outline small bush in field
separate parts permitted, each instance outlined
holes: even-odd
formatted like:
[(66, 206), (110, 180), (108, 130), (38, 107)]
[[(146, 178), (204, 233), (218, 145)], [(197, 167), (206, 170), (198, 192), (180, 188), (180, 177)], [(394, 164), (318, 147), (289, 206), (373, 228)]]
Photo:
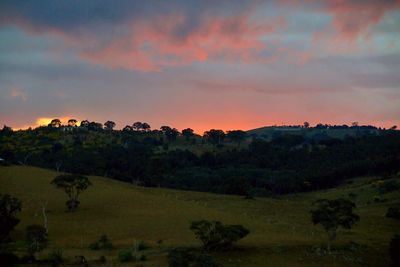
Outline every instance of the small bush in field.
[(133, 260), (134, 259), (132, 254), (131, 250), (125, 250), (127, 249), (119, 251), (118, 256), (119, 261), (122, 262), (129, 262)]
[(47, 239), (47, 235), (46, 230), (43, 226), (33, 224), (35, 225), (30, 225), (26, 227), (26, 237), (28, 248), (28, 252), (33, 256), (35, 253), (40, 251), (46, 248), (48, 240)]
[(138, 251), (146, 250), (150, 248), (150, 245), (148, 244), (144, 241), (139, 241), (139, 242), (137, 246)]
[(207, 251), (211, 251), (227, 249), (231, 247), (233, 243), (243, 238), (249, 234), (249, 230), (244, 227), (240, 225), (225, 225), (217, 221), (212, 221), (203, 220), (199, 221), (196, 221), (191, 224), (190, 228), (194, 233), (197, 239), (199, 239), (203, 244), (204, 249)]
[(89, 245), (89, 248), (93, 250), (104, 250), (109, 249), (107, 250), (113, 249), (113, 245), (106, 235), (102, 235), (98, 241), (93, 243)]

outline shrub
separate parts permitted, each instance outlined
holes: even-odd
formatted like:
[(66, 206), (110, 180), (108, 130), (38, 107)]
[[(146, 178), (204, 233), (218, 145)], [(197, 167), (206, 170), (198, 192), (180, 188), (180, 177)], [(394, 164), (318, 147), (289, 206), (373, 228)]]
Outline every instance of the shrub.
[(127, 249), (119, 251), (118, 256), (120, 262), (129, 262), (133, 260), (133, 256), (131, 250), (125, 250)]
[(102, 235), (98, 241), (93, 243), (89, 245), (89, 248), (93, 250), (102, 250), (109, 249), (107, 250), (113, 249), (113, 245), (110, 241), (106, 235)]
[(46, 230), (43, 226), (39, 225), (28, 225), (26, 229), (26, 238), (28, 246), (28, 251), (31, 255), (44, 249), (47, 245), (47, 235)]
[(386, 217), (390, 218), (399, 219), (400, 219), (400, 210), (397, 208), (393, 207), (389, 207), (386, 214)]
[(381, 202), (381, 197), (379, 196), (374, 196), (373, 198), (374, 202)]
[(400, 266), (400, 235), (396, 235), (391, 239), (389, 251), (393, 264), (392, 266)]
[(146, 250), (150, 248), (150, 245), (144, 241), (135, 241), (132, 247), (132, 249), (134, 252)]
[(137, 250), (140, 251), (145, 250), (151, 248), (149, 247), (151, 246), (144, 241), (139, 241), (139, 243), (137, 245)]
[(240, 225), (224, 225), (218, 221), (212, 221), (202, 220), (200, 221), (196, 221), (191, 224), (190, 228), (195, 234), (197, 239), (199, 239), (203, 244), (204, 249), (208, 251), (226, 249), (230, 248), (233, 243), (243, 238), (249, 234), (249, 230), (244, 227)]

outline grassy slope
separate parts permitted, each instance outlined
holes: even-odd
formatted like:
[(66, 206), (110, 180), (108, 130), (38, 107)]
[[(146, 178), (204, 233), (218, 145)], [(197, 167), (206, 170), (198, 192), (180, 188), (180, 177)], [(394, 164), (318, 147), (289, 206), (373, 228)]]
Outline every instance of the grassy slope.
[[(391, 236), (400, 229), (398, 221), (384, 217), (387, 207), (394, 204), (400, 204), (399, 192), (384, 195), (386, 202), (369, 204), (377, 193), (370, 185), (370, 179), (358, 179), (354, 183), (335, 189), (286, 197), (282, 199), (266, 199), (246, 200), (238, 196), (227, 196), (204, 193), (142, 188), (104, 178), (91, 177), (94, 186), (81, 195), (81, 206), (76, 213), (65, 213), (65, 194), (48, 184), (57, 173), (38, 168), (13, 166), (0, 168), (0, 193), (10, 193), (23, 201), (23, 210), (20, 214), (21, 222), (14, 233), (14, 240), (23, 239), (26, 225), (34, 223), (42, 224), (41, 203), (48, 203), (49, 235), (51, 239), (50, 247), (63, 248), (65, 256), (84, 255), (89, 259), (105, 255), (111, 260), (116, 258), (117, 250), (131, 246), (135, 240), (145, 240), (151, 244), (153, 248), (147, 252), (149, 260), (145, 266), (165, 266), (166, 249), (175, 246), (200, 246), (188, 228), (190, 221), (200, 219), (215, 219), (225, 223), (242, 224), (251, 230), (251, 234), (239, 242), (237, 251), (220, 253), (215, 255), (225, 266), (386, 266), (388, 262), (387, 247)], [(362, 216), (360, 222), (352, 231), (341, 231), (334, 245), (341, 252), (336, 255), (322, 256), (309, 252), (313, 246), (324, 245), (325, 235), (321, 228), (312, 226), (309, 215), (310, 203), (317, 198), (347, 196), (351, 191), (357, 194), (358, 213)], [(109, 252), (87, 250), (88, 244), (98, 239), (101, 234), (106, 234), (118, 248)], [(345, 248), (351, 240), (363, 246), (353, 252)], [(156, 245), (156, 240), (165, 240), (161, 246)]]

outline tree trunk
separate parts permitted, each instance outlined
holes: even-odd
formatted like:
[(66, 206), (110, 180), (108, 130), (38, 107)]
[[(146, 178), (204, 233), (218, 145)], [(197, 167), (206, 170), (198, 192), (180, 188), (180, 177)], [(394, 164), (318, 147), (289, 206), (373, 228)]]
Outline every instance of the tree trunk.
[(332, 231), (328, 231), (328, 238), (327, 249), (329, 254), (331, 254), (331, 246), (332, 242), (336, 239), (336, 230), (330, 230)]
[(42, 213), (44, 221), (44, 227), (46, 230), (46, 234), (48, 234), (48, 221), (46, 211), (47, 202), (45, 203), (43, 203), (42, 206)]

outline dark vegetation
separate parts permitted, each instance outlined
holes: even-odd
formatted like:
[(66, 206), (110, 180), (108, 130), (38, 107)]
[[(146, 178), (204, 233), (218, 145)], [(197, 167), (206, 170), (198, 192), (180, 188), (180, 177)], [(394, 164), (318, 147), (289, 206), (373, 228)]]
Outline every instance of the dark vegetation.
[[(320, 125), (313, 128), (304, 126), (300, 129), (303, 134), (279, 131), (270, 139), (256, 137), (241, 130), (225, 132), (221, 130), (212, 129), (204, 133), (203, 137), (194, 134), (192, 129), (188, 128), (180, 132), (174, 128), (163, 126), (158, 130), (150, 130), (150, 124), (139, 122), (124, 127), (122, 131), (113, 130), (116, 124), (109, 120), (104, 125), (96, 122), (82, 121), (78, 128), (75, 120), (70, 120), (69, 126), (62, 126), (60, 120), (54, 120), (48, 126), (16, 132), (5, 126), (0, 132), (0, 157), (12, 164), (25, 164), (85, 175), (97, 175), (150, 187), (164, 187), (229, 194), (245, 195), (250, 198), (257, 195), (266, 196), (322, 189), (335, 186), (346, 179), (366, 175), (390, 175), (400, 170), (400, 134), (394, 130), (380, 130), (370, 126), (362, 126), (354, 125), (350, 127)], [(343, 131), (352, 131), (356, 133), (343, 138), (329, 137), (326, 133), (331, 128), (338, 131), (338, 127)], [(74, 210), (80, 202), (71, 197), (69, 209)], [(384, 184), (380, 190), (397, 190), (396, 185)], [(319, 135), (307, 136), (308, 131), (322, 131), (323, 138)]]
[(206, 251), (210, 251), (225, 250), (230, 248), (234, 242), (236, 242), (241, 239), (248, 235), (250, 231), (241, 225), (225, 225), (218, 221), (210, 221), (202, 220), (193, 222), (192, 221), (190, 228), (194, 233), (197, 239), (199, 239), (203, 244), (203, 246)]
[(352, 201), (345, 199), (340, 198), (338, 199), (329, 200), (327, 199), (322, 199), (318, 200), (314, 203), (315, 209), (311, 210), (312, 219), (313, 225), (321, 224), (326, 232), (328, 236), (328, 242), (327, 249), (330, 254), (331, 251), (331, 243), (336, 239), (337, 233), (338, 228), (341, 227), (345, 229), (351, 229), (356, 222), (359, 221), (359, 216), (352, 211), (355, 209), (355, 205)]

